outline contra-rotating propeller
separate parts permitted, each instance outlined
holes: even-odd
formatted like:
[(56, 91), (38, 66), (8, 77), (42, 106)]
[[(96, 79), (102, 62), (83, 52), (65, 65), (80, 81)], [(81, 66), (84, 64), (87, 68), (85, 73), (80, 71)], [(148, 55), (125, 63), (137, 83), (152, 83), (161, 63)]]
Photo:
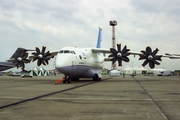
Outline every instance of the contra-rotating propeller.
[(129, 62), (130, 61), (128, 57), (126, 57), (130, 55), (131, 54), (127, 52), (131, 50), (127, 49), (127, 48), (125, 45), (124, 47), (121, 51), (121, 44), (117, 44), (117, 47), (118, 51), (113, 48), (110, 49), (110, 50), (112, 54), (107, 57), (113, 57), (111, 60), (113, 64), (118, 60), (119, 66), (122, 66), (122, 61), (127, 62)]
[(141, 60), (145, 59), (144, 63), (142, 65), (143, 67), (149, 63), (149, 66), (152, 70), (155, 66), (156, 63), (156, 65), (160, 65), (160, 63), (155, 60), (162, 61), (161, 58), (163, 56), (159, 55), (156, 55), (159, 50), (157, 47), (152, 53), (151, 47), (150, 49), (149, 45), (147, 48), (146, 46), (146, 51), (142, 51), (144, 50), (140, 51), (144, 54), (142, 55), (138, 55), (140, 56), (139, 60)]
[(33, 52), (32, 55), (34, 55), (33, 60), (33, 62), (37, 60), (38, 60), (37, 65), (40, 66), (41, 64), (46, 65), (47, 63), (47, 66), (49, 62), (47, 61), (50, 60), (51, 56), (51, 53), (50, 55), (49, 51), (45, 53), (45, 51), (46, 47), (42, 46), (42, 52), (40, 52), (40, 50), (37, 46), (36, 48), (36, 52)]
[(25, 64), (23, 63), (28, 63), (32, 60), (26, 59), (28, 57), (28, 53), (26, 53), (27, 50), (20, 49), (16, 51), (16, 53), (10, 58), (14, 58), (11, 60), (13, 65), (15, 65), (18, 69), (20, 66), (23, 70), (25, 68)]

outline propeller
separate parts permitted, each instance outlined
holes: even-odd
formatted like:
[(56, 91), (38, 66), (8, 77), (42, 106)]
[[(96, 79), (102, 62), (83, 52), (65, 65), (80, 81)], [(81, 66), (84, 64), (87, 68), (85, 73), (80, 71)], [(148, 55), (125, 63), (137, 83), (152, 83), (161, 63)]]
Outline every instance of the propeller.
[(40, 66), (41, 64), (46, 65), (47, 64), (48, 65), (49, 64), (48, 59), (49, 61), (51, 57), (51, 53), (50, 55), (49, 51), (45, 53), (46, 47), (42, 46), (42, 52), (40, 52), (40, 50), (37, 46), (36, 48), (36, 52), (33, 52), (32, 55), (34, 55), (33, 60), (33, 62), (37, 60), (38, 60), (37, 65)]
[(25, 64), (23, 63), (30, 63), (31, 60), (25, 58), (29, 57), (28, 56), (28, 53), (26, 53), (26, 50), (20, 49), (19, 50), (15, 52), (15, 54), (10, 58), (15, 58), (12, 60), (12, 64), (16, 66), (17, 68), (21, 67), (23, 70), (25, 68)]
[(140, 51), (144, 54), (142, 55), (138, 55), (140, 56), (139, 60), (141, 60), (145, 59), (144, 63), (142, 65), (143, 67), (149, 63), (149, 67), (152, 69), (155, 67), (155, 63), (156, 65), (160, 65), (160, 63), (156, 61), (158, 60), (159, 61), (163, 61), (161, 59), (162, 55), (156, 55), (159, 50), (157, 47), (152, 53), (151, 47), (150, 49), (149, 45), (147, 48), (146, 46), (146, 51), (142, 51), (144, 50)]
[(121, 51), (121, 44), (117, 44), (117, 47), (118, 51), (113, 48), (110, 48), (110, 50), (112, 54), (107, 57), (113, 57), (111, 60), (113, 64), (118, 60), (119, 67), (120, 66), (122, 66), (122, 61), (127, 62), (129, 62), (130, 61), (128, 57), (126, 57), (130, 55), (131, 54), (127, 52), (131, 50), (127, 49), (127, 48), (125, 45), (124, 47)]

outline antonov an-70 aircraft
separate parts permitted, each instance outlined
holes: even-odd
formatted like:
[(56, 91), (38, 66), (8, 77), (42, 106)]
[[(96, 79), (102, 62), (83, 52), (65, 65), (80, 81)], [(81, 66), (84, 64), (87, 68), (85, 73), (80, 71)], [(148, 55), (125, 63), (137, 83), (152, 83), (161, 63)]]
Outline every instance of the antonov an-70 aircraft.
[[(98, 36), (97, 47), (95, 48), (83, 48), (69, 47), (65, 47), (60, 50), (55, 51), (51, 51), (45, 52), (46, 47), (42, 46), (42, 51), (40, 51), (40, 49), (36, 47), (36, 49), (29, 57), (27, 51), (33, 51), (22, 48), (18, 48), (16, 51), (9, 60), (6, 60), (9, 62), (0, 62), (0, 71), (8, 69), (16, 66), (18, 68), (20, 67), (24, 69), (25, 65), (25, 63), (30, 63), (32, 60), (33, 62), (37, 60), (37, 65), (40, 66), (41, 64), (46, 65), (48, 65), (48, 61), (55, 56), (56, 56), (55, 63), (55, 67), (57, 70), (65, 75), (65, 80), (62, 82), (64, 83), (68, 82), (69, 84), (71, 80), (79, 80), (79, 78), (93, 78), (93, 80), (101, 80), (102, 77), (101, 72), (104, 65), (102, 64), (106, 61), (112, 61), (113, 65), (117, 60), (119, 66), (122, 66), (122, 61), (126, 62), (130, 61), (128, 57), (130, 55), (138, 55), (140, 56), (139, 60), (144, 60), (142, 66), (149, 64), (149, 67), (153, 69), (155, 66), (161, 64), (157, 61), (162, 61), (160, 57), (166, 57), (172, 59), (180, 59), (177, 54), (175, 57), (173, 54), (160, 55), (156, 55), (159, 50), (156, 48), (153, 52), (149, 46), (147, 46), (145, 51), (143, 50), (140, 52), (133, 52), (128, 49), (127, 50), (127, 46), (124, 46), (121, 50), (121, 44), (117, 44), (117, 51), (113, 48), (108, 49), (104, 49), (100, 48), (101, 38), (101, 28), (99, 28), (99, 32)], [(106, 59), (105, 54), (111, 54)]]

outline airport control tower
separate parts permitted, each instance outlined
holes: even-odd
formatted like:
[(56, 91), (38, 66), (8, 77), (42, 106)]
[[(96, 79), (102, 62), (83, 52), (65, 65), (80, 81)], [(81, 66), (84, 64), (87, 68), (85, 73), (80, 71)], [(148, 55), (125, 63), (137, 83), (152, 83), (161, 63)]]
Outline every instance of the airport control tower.
[[(110, 20), (110, 26), (112, 26), (112, 48), (116, 49), (116, 45), (115, 36), (115, 26), (117, 25), (117, 21), (116, 20), (112, 20), (111, 22)], [(113, 70), (117, 70), (117, 66), (116, 63), (112, 64), (111, 70), (112, 69)]]

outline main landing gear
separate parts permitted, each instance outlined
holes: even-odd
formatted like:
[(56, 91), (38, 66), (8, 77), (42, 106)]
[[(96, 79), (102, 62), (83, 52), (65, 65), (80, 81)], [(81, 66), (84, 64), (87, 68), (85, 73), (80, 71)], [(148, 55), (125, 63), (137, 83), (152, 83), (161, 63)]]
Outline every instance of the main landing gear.
[(101, 77), (100, 79), (96, 73), (93, 78), (93, 81), (101, 81)]
[[(65, 79), (63, 81), (64, 85), (66, 83), (71, 83), (71, 81), (78, 81), (80, 79), (78, 78), (74, 78), (70, 76), (66, 76), (62, 79)], [(94, 81), (101, 81), (101, 79), (96, 73), (93, 78)]]

